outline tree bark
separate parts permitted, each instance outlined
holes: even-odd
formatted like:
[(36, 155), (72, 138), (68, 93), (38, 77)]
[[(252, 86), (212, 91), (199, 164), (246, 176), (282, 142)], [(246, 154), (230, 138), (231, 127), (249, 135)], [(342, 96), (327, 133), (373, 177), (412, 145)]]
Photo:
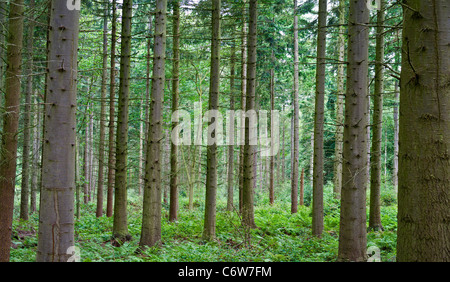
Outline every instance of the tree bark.
[[(216, 129), (213, 133), (208, 134), (207, 161), (205, 208), (203, 238), (206, 240), (211, 240), (215, 238), (216, 222), (216, 205), (217, 183), (217, 143), (210, 144), (210, 138), (217, 138), (217, 133)], [(211, 69), (210, 73), (211, 77), (210, 81), (209, 104), (209, 111), (218, 111), (220, 79), (220, 55), (221, 29), (220, 20), (221, 0), (212, 0), (212, 34), (211, 57)], [(208, 116), (209, 124), (217, 123), (217, 116)]]
[(5, 262), (9, 261), (10, 255), (14, 199), (18, 141), (17, 137), (19, 121), (21, 81), (20, 82), (23, 38), (23, 0), (15, 0), (10, 2), (9, 23), (9, 29), (7, 41), (7, 47), (5, 91), (5, 97), (4, 104), (5, 114), (3, 118), (3, 130), (1, 140), (1, 153), (2, 159), (0, 163), (0, 197), (1, 201), (0, 210), (0, 261)]
[(127, 0), (123, 1), (122, 20), (121, 45), (120, 70), (119, 97), (118, 104), (118, 114), (116, 140), (116, 166), (115, 179), (114, 204), (113, 237), (122, 242), (131, 239), (128, 232), (127, 215), (127, 167), (128, 145), (128, 116), (129, 112), (130, 72), (131, 41), (132, 5), (132, 0)]
[[(179, 80), (180, 46), (180, 4), (178, 0), (173, 2), (173, 67), (172, 76), (173, 74), (172, 83), (172, 113), (174, 113), (178, 110), (179, 104)], [(178, 217), (178, 185), (177, 181), (178, 157), (178, 146), (171, 141), (170, 160), (170, 198), (169, 221), (176, 221)], [(172, 122), (172, 130), (178, 126), (178, 122)]]
[(68, 10), (65, 1), (53, 0), (51, 4), (51, 15), (50, 20), (47, 86), (45, 105), (45, 118), (43, 148), (42, 186), (40, 198), (40, 209), (37, 254), (36, 261), (41, 262), (67, 262), (72, 255), (69, 250), (74, 247), (74, 207), (75, 173), (76, 122), (77, 70), (77, 55), (80, 11), (76, 10)]
[(381, 155), (383, 120), (383, 103), (384, 81), (384, 35), (385, 1), (381, 0), (381, 4), (380, 9), (377, 13), (376, 55), (375, 62), (375, 86), (373, 100), (372, 143), (371, 156), (370, 199), (369, 222), (369, 229), (374, 230), (383, 230), (381, 219), (381, 180), (382, 160)]
[(367, 6), (367, 1), (363, 0), (350, 1), (349, 16), (348, 60), (347, 77), (347, 89), (345, 103), (345, 117), (343, 162), (343, 184), (341, 194), (341, 208), (338, 257), (338, 261), (365, 261), (367, 257), (366, 252), (367, 245), (366, 222), (366, 211), (367, 163), (367, 137), (366, 130), (367, 126), (368, 56), (368, 36), (369, 12)]
[(116, 10), (116, 0), (112, 0), (111, 41), (111, 46), (110, 50), (111, 54), (110, 59), (110, 78), (109, 113), (109, 120), (108, 127), (109, 131), (108, 136), (108, 177), (107, 198), (106, 217), (113, 217), (114, 186), (115, 176), (115, 131), (115, 86), (116, 70), (115, 66), (116, 54), (116, 23), (117, 19)]
[(298, 193), (299, 151), (299, 85), (299, 54), (298, 31), (297, 0), (294, 0), (294, 80), (293, 109), (294, 113), (293, 116), (293, 147), (292, 164), (291, 171), (292, 169), (291, 190), (291, 214), (297, 213), (298, 209)]
[[(255, 160), (256, 154), (256, 145), (253, 143), (256, 136), (252, 136), (252, 132), (255, 132), (256, 121), (246, 117), (245, 122), (245, 138), (243, 167), (243, 200), (242, 221), (243, 225), (252, 228), (256, 228), (256, 224), (254, 220), (254, 182), (256, 179), (256, 173), (255, 168), (256, 164)], [(248, 48), (247, 77), (246, 100), (246, 112), (248, 113), (257, 110), (256, 105), (256, 74), (257, 52), (257, 22), (258, 12), (257, 10), (258, 0), (249, 0), (249, 15)]]
[(343, 63), (345, 59), (345, 35), (346, 29), (345, 4), (345, 0), (339, 0), (339, 23), (338, 48), (338, 57), (339, 63), (337, 71), (337, 83), (336, 106), (336, 122), (335, 145), (334, 175), (333, 181), (334, 185), (334, 195), (335, 199), (340, 199), (340, 196), (342, 184), (342, 158), (343, 150), (344, 114), (345, 76), (345, 64)]
[(400, 104), (399, 169), (397, 260), (401, 262), (450, 262), (450, 223), (450, 104), (450, 50), (449, 46), (450, 38), (450, 6), (447, 0), (409, 0), (404, 8), (404, 21)]
[(152, 87), (150, 107), (149, 126), (147, 151), (146, 166), (146, 171), (143, 206), (142, 226), (140, 243), (140, 247), (151, 247), (160, 243), (161, 237), (161, 210), (162, 206), (161, 199), (161, 142), (163, 134), (162, 127), (162, 118), (165, 78), (166, 24), (167, 0), (156, 0), (155, 19), (154, 50)]
[[(228, 137), (232, 144), (228, 146), (228, 161), (227, 184), (227, 211), (233, 211), (234, 205), (233, 206), (234, 174), (234, 142), (235, 138), (234, 134), (234, 114), (232, 120), (233, 126), (228, 128), (233, 129), (232, 132), (228, 132), (228, 134), (232, 134)], [(231, 47), (230, 70), (230, 110), (234, 113), (235, 107), (235, 74), (235, 63), (236, 59), (235, 48), (235, 44), (234, 39)]]
[(314, 152), (313, 183), (313, 192), (312, 207), (313, 211), (312, 216), (312, 234), (316, 236), (321, 237), (324, 228), (323, 217), (323, 192), (324, 178), (323, 174), (324, 166), (324, 153), (323, 149), (324, 139), (325, 89), (325, 78), (326, 64), (325, 60), (326, 52), (326, 46), (327, 6), (327, 0), (319, 0), (319, 7), (318, 33), (317, 46), (317, 59), (316, 82), (315, 113), (314, 132)]

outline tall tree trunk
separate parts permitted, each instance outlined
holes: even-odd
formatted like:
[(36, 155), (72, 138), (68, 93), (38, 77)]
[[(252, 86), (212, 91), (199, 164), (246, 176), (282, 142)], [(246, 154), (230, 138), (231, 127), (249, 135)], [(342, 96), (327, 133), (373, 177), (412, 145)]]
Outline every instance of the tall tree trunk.
[(449, 46), (450, 38), (450, 6), (448, 0), (409, 0), (404, 7), (404, 18), (402, 71), (401, 75), (399, 153), (399, 173), (397, 258), (398, 262), (450, 262), (450, 223), (450, 118), (450, 50)]
[(373, 100), (372, 142), (371, 156), (370, 199), (369, 222), (369, 228), (373, 230), (382, 230), (381, 215), (381, 174), (382, 166), (381, 149), (382, 145), (383, 111), (384, 74), (384, 35), (385, 1), (381, 0), (381, 4), (380, 9), (377, 13), (376, 55), (375, 62), (375, 86)]
[[(272, 206), (274, 203), (274, 164), (275, 158), (273, 148), (276, 146), (273, 143), (275, 133), (272, 130), (274, 127), (273, 113), (271, 117), (271, 141), (270, 148), (271, 152), (270, 156), (269, 173), (269, 201)], [(272, 67), (270, 71), (270, 94), (271, 114), (275, 109), (275, 58), (273, 49), (272, 47), (272, 52), (271, 57)]]
[(17, 147), (18, 141), (17, 137), (19, 121), (20, 101), (21, 82), (20, 82), (22, 58), (23, 28), (23, 0), (15, 0), (10, 2), (9, 23), (9, 29), (7, 41), (7, 48), (5, 92), (5, 101), (4, 108), (6, 113), (3, 118), (3, 130), (1, 140), (1, 153), (2, 159), (0, 163), (0, 243), (0, 261), (5, 262), (9, 261), (10, 254), (14, 199), (17, 155)]
[(103, 21), (103, 46), (102, 75), (101, 96), (101, 100), (100, 127), (99, 153), (98, 164), (98, 173), (97, 196), (97, 205), (96, 216), (100, 218), (103, 214), (103, 197), (104, 171), (105, 149), (104, 143), (105, 141), (105, 131), (106, 109), (107, 76), (108, 72), (107, 73), (108, 47), (108, 18), (109, 2), (106, 6), (105, 13)]
[(34, 128), (33, 141), (33, 152), (32, 154), (33, 158), (32, 162), (31, 185), (30, 190), (31, 194), (30, 201), (30, 212), (32, 213), (36, 212), (36, 192), (38, 191), (39, 187), (40, 168), (41, 158), (41, 111), (39, 101), (38, 103), (37, 93), (35, 93), (34, 103), (36, 124)]
[[(217, 145), (216, 141), (210, 142), (218, 137), (217, 128), (213, 132), (208, 134), (207, 159), (206, 189), (205, 204), (205, 210), (203, 236), (203, 239), (210, 240), (215, 238), (216, 222), (216, 205), (217, 183)], [(209, 111), (218, 111), (220, 78), (220, 44), (221, 40), (220, 23), (221, 0), (212, 0), (212, 34), (211, 57), (211, 73), (209, 99)], [(212, 115), (208, 117), (209, 125), (216, 123), (217, 125), (217, 116)]]
[(45, 126), (43, 152), (42, 185), (40, 200), (40, 208), (37, 257), (37, 262), (67, 262), (72, 255), (69, 251), (74, 245), (74, 218), (75, 156), (76, 136), (75, 127), (76, 123), (77, 59), (79, 20), (80, 10), (68, 10), (65, 1), (53, 0), (51, 4), (51, 12), (49, 38), (49, 56), (46, 97), (45, 104)]
[[(179, 104), (179, 76), (180, 54), (180, 4), (178, 0), (173, 2), (173, 49), (172, 94), (172, 113), (174, 113), (178, 110)], [(178, 217), (178, 185), (177, 181), (178, 155), (178, 146), (173, 142), (171, 142), (170, 159), (170, 198), (169, 221), (176, 221)], [(178, 122), (172, 122), (172, 130), (178, 126)]]
[(319, 237), (321, 236), (324, 228), (323, 217), (323, 192), (324, 178), (323, 174), (324, 166), (324, 154), (323, 150), (324, 142), (324, 127), (325, 101), (325, 75), (326, 67), (325, 63), (326, 49), (327, 6), (327, 0), (319, 0), (319, 7), (318, 33), (317, 46), (316, 89), (315, 105), (314, 140), (313, 194), (312, 205), (313, 206), (312, 221), (312, 234)]
[[(232, 132), (227, 133), (231, 135), (228, 137), (232, 144), (228, 146), (228, 156), (227, 189), (227, 211), (233, 211), (234, 204), (233, 206), (234, 174), (234, 143), (235, 137), (234, 132), (234, 114), (232, 120), (233, 126), (228, 128), (232, 128)], [(230, 110), (234, 113), (235, 107), (235, 74), (235, 67), (236, 55), (235, 42), (233, 39), (231, 48), (230, 69)]]
[[(30, 124), (31, 114), (31, 106), (33, 91), (33, 48), (34, 26), (34, 19), (28, 22), (28, 31), (27, 48), (28, 53), (27, 74), (27, 78), (25, 102), (25, 109), (23, 127), (24, 125), (22, 161), (22, 172), (21, 195), (20, 214), (20, 218), (24, 220), (28, 220), (30, 187), (30, 154), (31, 128)], [(30, 17), (33, 18), (34, 0), (31, 0), (29, 4), (30, 12)]]
[(84, 165), (83, 169), (84, 175), (84, 204), (87, 204), (89, 201), (89, 194), (90, 172), (90, 146), (89, 137), (90, 135), (89, 130), (90, 132), (89, 119), (90, 104), (88, 101), (88, 105), (86, 107), (86, 124), (85, 128), (84, 159)]
[[(246, 20), (247, 16), (246, 1), (248, 0), (243, 0), (242, 11), (242, 21), (241, 44), (241, 109), (244, 113), (246, 109), (246, 101), (247, 79), (247, 33)], [(245, 125), (244, 114), (241, 118), (240, 134), (239, 135), (241, 139), (239, 143), (240, 152), (239, 153), (239, 157), (240, 161), (239, 166), (239, 211), (242, 215), (243, 203), (243, 193), (244, 173), (243, 175), (244, 167), (244, 155), (245, 133)]]
[[(254, 182), (256, 178), (256, 173), (255, 168), (256, 164), (255, 160), (257, 147), (255, 143), (256, 136), (253, 136), (255, 132), (256, 121), (249, 117), (250, 118), (245, 118), (245, 135), (244, 156), (243, 163), (244, 167), (243, 172), (243, 200), (242, 221), (243, 225), (252, 228), (256, 228), (256, 224), (254, 220)], [(247, 78), (246, 99), (246, 113), (256, 112), (256, 74), (257, 52), (257, 22), (258, 12), (257, 10), (258, 0), (249, 0), (249, 17), (248, 46)]]
[(344, 101), (345, 89), (344, 85), (345, 79), (345, 66), (344, 62), (345, 58), (345, 35), (346, 29), (345, 4), (345, 0), (339, 0), (339, 23), (338, 48), (338, 59), (339, 63), (337, 68), (337, 83), (336, 106), (336, 122), (335, 145), (334, 175), (333, 179), (334, 187), (334, 197), (340, 200), (340, 196), (342, 184), (342, 155), (343, 151), (344, 113)]
[(345, 104), (345, 121), (343, 158), (343, 184), (341, 194), (341, 209), (339, 239), (338, 261), (366, 261), (367, 238), (366, 229), (366, 196), (367, 178), (367, 138), (366, 129), (367, 125), (368, 57), (369, 11), (365, 0), (350, 1), (348, 25), (349, 24), (347, 83), (347, 90)]
[(113, 237), (122, 242), (131, 238), (128, 232), (127, 215), (127, 167), (128, 145), (128, 126), (130, 79), (131, 40), (132, 6), (132, 0), (126, 0), (123, 2), (122, 19), (121, 46), (120, 69), (119, 97), (118, 104), (118, 114), (116, 140), (116, 167), (115, 178), (114, 203)]
[(294, 110), (293, 119), (293, 149), (292, 162), (291, 197), (291, 214), (297, 213), (298, 209), (298, 188), (299, 146), (299, 80), (299, 54), (298, 31), (297, 0), (294, 0), (294, 83), (293, 112)]
[(108, 175), (107, 200), (106, 217), (113, 217), (113, 204), (114, 192), (115, 170), (115, 128), (114, 124), (115, 116), (115, 86), (116, 70), (115, 66), (116, 52), (116, 23), (117, 19), (116, 10), (116, 0), (112, 0), (111, 41), (111, 46), (110, 50), (111, 54), (110, 59), (110, 78), (109, 113), (109, 120), (108, 127), (109, 131), (108, 136)]
[(394, 87), (395, 97), (395, 103), (393, 111), (394, 131), (394, 157), (393, 162), (392, 181), (394, 190), (397, 195), (398, 189), (398, 166), (399, 136), (399, 106), (398, 108), (399, 100), (399, 92), (400, 94), (399, 86), (399, 82), (395, 80), (395, 89)]
[(299, 205), (302, 206), (304, 205), (304, 168), (302, 168), (300, 179), (300, 200)]
[(143, 206), (142, 226), (140, 242), (141, 247), (147, 246), (150, 247), (160, 243), (161, 237), (161, 210), (162, 206), (161, 199), (161, 142), (163, 133), (162, 128), (162, 117), (165, 77), (166, 26), (166, 22), (167, 0), (156, 0), (155, 21), (154, 48), (152, 87), (150, 107), (149, 126), (146, 165), (146, 172), (144, 193)]

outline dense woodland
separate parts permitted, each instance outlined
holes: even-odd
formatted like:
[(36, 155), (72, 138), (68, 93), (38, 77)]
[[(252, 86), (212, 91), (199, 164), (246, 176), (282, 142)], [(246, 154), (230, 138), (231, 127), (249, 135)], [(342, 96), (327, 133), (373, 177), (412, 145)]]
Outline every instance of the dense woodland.
[[(450, 261), (450, 4), (448, 0), (379, 0), (82, 0), (1, 0), (0, 9), (1, 154), (0, 159), (0, 261), (48, 261), (243, 262)], [(224, 142), (218, 128), (232, 129), (226, 132), (238, 143)], [(258, 112), (259, 122), (256, 128), (251, 118), (237, 113)], [(227, 110), (242, 118), (235, 124), (227, 115)], [(184, 143), (173, 142), (173, 135), (183, 136)], [(252, 143), (251, 132), (258, 132), (258, 142)], [(180, 131), (180, 124), (187, 119), (191, 122)]]

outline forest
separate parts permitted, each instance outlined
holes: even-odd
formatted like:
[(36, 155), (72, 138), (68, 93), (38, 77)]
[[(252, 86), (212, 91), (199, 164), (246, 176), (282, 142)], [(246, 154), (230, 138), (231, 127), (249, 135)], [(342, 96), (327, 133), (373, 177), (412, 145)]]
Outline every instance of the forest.
[[(450, 262), (450, 0), (52, 0), (0, 0), (0, 262), (406, 262)], [(258, 274), (270, 274), (263, 267)]]

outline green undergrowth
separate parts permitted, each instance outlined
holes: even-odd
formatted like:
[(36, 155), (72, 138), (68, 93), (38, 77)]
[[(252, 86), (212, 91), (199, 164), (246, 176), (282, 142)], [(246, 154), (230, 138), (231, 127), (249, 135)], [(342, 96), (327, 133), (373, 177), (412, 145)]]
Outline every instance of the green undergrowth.
[[(322, 238), (311, 236), (311, 206), (300, 206), (297, 214), (291, 214), (289, 197), (279, 196), (274, 205), (270, 205), (265, 197), (261, 195), (255, 208), (255, 221), (258, 228), (250, 230), (242, 227), (238, 213), (226, 211), (226, 201), (218, 200), (216, 227), (216, 241), (203, 241), (202, 236), (204, 209), (201, 199), (196, 199), (199, 204), (194, 205), (194, 210), (188, 210), (187, 199), (181, 197), (178, 222), (168, 222), (168, 204), (163, 204), (162, 237), (161, 246), (145, 249), (141, 254), (136, 252), (140, 240), (142, 198), (132, 193), (129, 197), (128, 214), (128, 225), (132, 240), (117, 248), (111, 239), (112, 231), (112, 218), (102, 217), (98, 219), (95, 215), (95, 204), (91, 203), (81, 206), (82, 214), (75, 224), (75, 242), (80, 251), (81, 262), (90, 262), (223, 262), (332, 262), (337, 260), (339, 233), (339, 200), (334, 199), (329, 187), (326, 186), (324, 216), (324, 230)], [(394, 261), (396, 245), (396, 220), (397, 208), (395, 200), (390, 199), (392, 195), (383, 195), (387, 200), (382, 202), (382, 222), (384, 231), (368, 232), (368, 247), (377, 247), (382, 261)], [(37, 242), (38, 216), (34, 213), (28, 222), (14, 220), (13, 229), (13, 239), (14, 247), (11, 252), (11, 261), (35, 261)]]

